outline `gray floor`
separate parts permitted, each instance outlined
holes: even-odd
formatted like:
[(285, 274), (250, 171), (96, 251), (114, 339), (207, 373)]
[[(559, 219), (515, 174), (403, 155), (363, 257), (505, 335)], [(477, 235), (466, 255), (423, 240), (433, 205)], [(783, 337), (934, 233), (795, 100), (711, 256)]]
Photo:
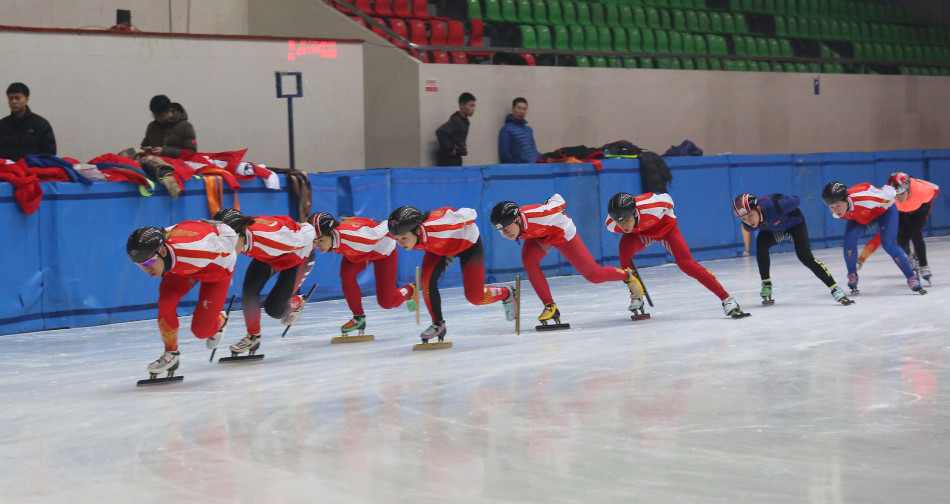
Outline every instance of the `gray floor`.
[[(861, 270), (861, 293), (854, 306), (837, 306), (825, 287), (789, 253), (772, 255), (776, 305), (760, 307), (758, 274), (753, 257), (704, 262), (753, 317), (741, 320), (724, 318), (718, 299), (672, 265), (642, 270), (655, 304), (651, 320), (632, 323), (625, 312), (628, 299), (622, 284), (590, 284), (578, 277), (551, 278), (552, 290), (571, 331), (537, 334), (532, 323), (542, 306), (524, 281), (525, 328), (516, 336), (500, 305), (477, 307), (466, 303), (459, 288), (442, 290), (453, 350), (411, 352), (420, 328), (404, 308), (382, 311), (371, 297), (364, 300), (374, 343), (329, 345), (349, 314), (343, 301), (312, 303), (284, 340), (276, 321), (266, 319), (263, 362), (234, 366), (209, 363), (203, 341), (182, 337), (182, 384), (161, 389), (136, 389), (148, 362), (160, 356), (161, 344), (153, 321), (1, 337), (0, 386), (0, 501), (14, 503), (304, 503), (506, 502), (515, 503), (941, 503), (950, 501), (950, 392), (939, 383), (950, 378), (948, 238), (927, 240), (936, 283), (925, 297), (911, 293), (896, 267), (881, 250)], [(840, 248), (815, 251), (841, 282), (846, 278)], [(225, 345), (244, 336), (241, 314), (233, 319)]]

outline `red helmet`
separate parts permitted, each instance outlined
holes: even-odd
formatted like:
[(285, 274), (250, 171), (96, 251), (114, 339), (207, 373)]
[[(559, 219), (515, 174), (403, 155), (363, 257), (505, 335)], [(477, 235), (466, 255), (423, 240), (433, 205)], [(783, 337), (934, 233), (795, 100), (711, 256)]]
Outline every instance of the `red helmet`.
[(735, 198), (733, 205), (733, 209), (736, 216), (740, 218), (749, 213), (756, 208), (757, 203), (757, 199), (753, 194), (743, 193)]
[(896, 172), (891, 174), (886, 184), (895, 188), (897, 194), (901, 194), (905, 192), (909, 189), (910, 181), (910, 176), (903, 172)]

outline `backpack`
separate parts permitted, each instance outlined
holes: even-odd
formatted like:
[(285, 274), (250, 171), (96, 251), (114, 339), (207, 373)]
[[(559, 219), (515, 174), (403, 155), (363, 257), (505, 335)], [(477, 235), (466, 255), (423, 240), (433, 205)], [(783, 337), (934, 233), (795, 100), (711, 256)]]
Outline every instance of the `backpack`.
[(639, 155), (641, 182), (643, 193), (667, 193), (666, 184), (672, 182), (673, 177), (670, 169), (661, 156), (651, 151), (643, 149)]

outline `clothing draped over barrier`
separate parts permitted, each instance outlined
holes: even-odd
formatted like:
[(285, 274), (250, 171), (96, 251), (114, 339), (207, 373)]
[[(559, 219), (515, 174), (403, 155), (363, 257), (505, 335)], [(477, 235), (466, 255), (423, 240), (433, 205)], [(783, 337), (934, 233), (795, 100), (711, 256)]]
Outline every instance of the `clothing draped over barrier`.
[[(126, 257), (125, 243), (132, 230), (144, 225), (167, 226), (184, 220), (208, 218), (208, 201), (200, 181), (189, 180), (177, 201), (166, 197), (141, 198), (136, 185), (42, 182), (43, 203), (34, 214), (25, 215), (15, 200), (13, 184), (0, 182), (0, 230), (6, 241), (0, 251), (5, 270), (0, 280), (0, 334), (151, 319), (156, 316), (159, 281), (146, 275)], [(601, 171), (586, 163), (475, 166), (444, 168), (397, 168), (310, 174), (313, 211), (327, 211), (338, 217), (359, 216), (384, 221), (397, 206), (412, 205), (424, 211), (446, 206), (476, 208), (485, 249), (487, 282), (509, 281), (522, 272), (520, 244), (506, 239), (490, 226), (488, 215), (497, 201), (510, 200), (522, 205), (541, 203), (555, 193), (561, 194), (585, 244), (599, 264), (618, 265), (619, 236), (604, 228), (607, 201), (618, 191), (640, 194), (639, 162), (635, 159), (604, 159)], [(738, 219), (732, 213), (731, 202), (738, 193), (799, 195), (813, 248), (837, 246), (842, 242), (845, 224), (832, 218), (820, 195), (825, 184), (838, 179), (848, 186), (865, 181), (881, 187), (894, 170), (950, 188), (950, 150), (681, 157), (666, 160), (676, 177), (669, 187), (680, 228), (696, 260), (735, 257), (744, 247)], [(261, 178), (241, 184), (240, 205), (246, 215), (288, 214), (288, 192), (267, 190)], [(305, 293), (315, 283), (319, 284), (311, 300), (342, 298), (338, 254), (318, 254), (315, 267), (302, 289)], [(950, 191), (942, 191), (935, 203), (925, 232), (936, 235), (950, 234)], [(422, 252), (399, 250), (399, 284), (414, 280), (414, 267), (421, 264)], [(543, 273), (552, 276), (577, 273), (555, 250), (542, 261)], [(658, 244), (637, 255), (638, 266), (659, 265), (673, 260)], [(249, 259), (241, 255), (229, 293), (239, 295)], [(369, 268), (357, 277), (364, 296), (374, 295), (373, 275)], [(452, 265), (440, 282), (445, 287), (461, 285), (459, 266)], [(222, 206), (233, 206), (235, 193), (224, 186)], [(196, 288), (182, 300), (182, 307), (195, 306)], [(832, 271), (842, 272), (843, 264), (829, 264)], [(791, 245), (783, 244), (777, 250), (792, 250)]]

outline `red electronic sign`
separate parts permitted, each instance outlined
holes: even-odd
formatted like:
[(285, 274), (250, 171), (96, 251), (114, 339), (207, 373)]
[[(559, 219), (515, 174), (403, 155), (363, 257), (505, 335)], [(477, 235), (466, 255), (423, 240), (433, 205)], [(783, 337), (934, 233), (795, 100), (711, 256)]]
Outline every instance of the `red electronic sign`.
[(317, 55), (322, 58), (337, 58), (336, 41), (331, 41), (288, 40), (288, 50), (287, 59), (291, 61), (296, 60), (298, 56), (308, 55), (312, 54)]

